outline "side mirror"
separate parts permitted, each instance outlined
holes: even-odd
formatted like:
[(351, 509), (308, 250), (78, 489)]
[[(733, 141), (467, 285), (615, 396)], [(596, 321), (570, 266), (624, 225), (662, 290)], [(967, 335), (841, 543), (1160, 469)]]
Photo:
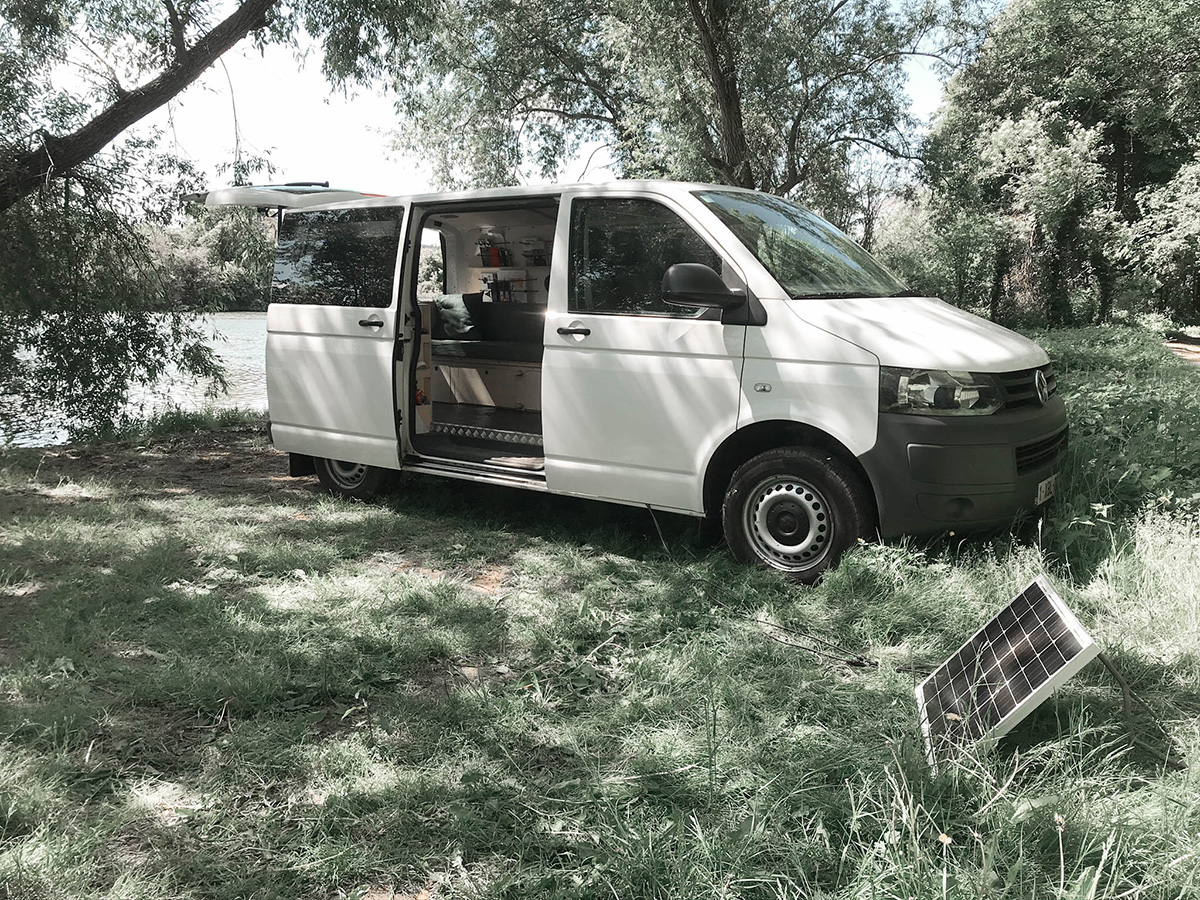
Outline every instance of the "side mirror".
[(664, 275), (661, 288), (662, 300), (668, 304), (678, 306), (712, 308), (727, 310), (738, 308), (746, 302), (745, 291), (728, 288), (720, 276), (711, 267), (698, 263), (680, 263), (670, 266)]

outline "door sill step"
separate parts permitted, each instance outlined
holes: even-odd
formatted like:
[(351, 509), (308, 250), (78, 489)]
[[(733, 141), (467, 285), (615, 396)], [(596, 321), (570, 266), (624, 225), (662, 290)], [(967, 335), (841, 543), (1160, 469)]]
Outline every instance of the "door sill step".
[(452, 460), (438, 459), (411, 455), (404, 458), (402, 471), (446, 476), (469, 480), (514, 486), (536, 490), (546, 490), (545, 475), (543, 470), (531, 470)]
[(538, 434), (505, 430), (480, 426), (443, 422), (434, 422), (430, 430), (433, 433), (452, 437), (508, 443), (540, 449), (543, 445), (542, 435)]

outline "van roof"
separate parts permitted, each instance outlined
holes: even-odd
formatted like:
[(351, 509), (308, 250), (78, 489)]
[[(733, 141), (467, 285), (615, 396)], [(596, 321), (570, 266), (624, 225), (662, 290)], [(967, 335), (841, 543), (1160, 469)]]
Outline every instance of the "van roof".
[(743, 191), (747, 189), (715, 184), (661, 180), (616, 180), (612, 182), (532, 185), (443, 192), (429, 192), (388, 196), (314, 186), (273, 185), (230, 187), (187, 196), (182, 199), (211, 206), (223, 205), (252, 206), (263, 208), (333, 208), (387, 206), (403, 204), (426, 205), (457, 202), (518, 200), (526, 198), (556, 196), (583, 191), (592, 192), (640, 190), (667, 194), (706, 189)]
[(421, 205), (436, 203), (499, 200), (516, 200), (527, 198), (554, 196), (585, 191), (590, 192), (643, 190), (661, 193), (682, 193), (701, 189), (734, 190), (742, 191), (747, 189), (708, 183), (661, 180), (617, 180), (602, 183), (590, 182), (563, 184), (530, 185), (445, 192), (428, 192), (372, 198), (335, 204), (339, 206), (359, 206), (392, 205), (403, 202)]

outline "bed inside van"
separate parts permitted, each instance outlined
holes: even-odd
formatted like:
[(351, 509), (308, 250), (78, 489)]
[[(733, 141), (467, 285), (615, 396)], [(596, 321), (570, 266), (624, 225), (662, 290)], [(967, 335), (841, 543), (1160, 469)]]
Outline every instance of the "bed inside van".
[(556, 196), (501, 207), (463, 206), (425, 210), (417, 259), (415, 291), (421, 316), (420, 343), (415, 364), (411, 446), (418, 457), (533, 473), (543, 471), (541, 400), (542, 355), (551, 259), (558, 205)]

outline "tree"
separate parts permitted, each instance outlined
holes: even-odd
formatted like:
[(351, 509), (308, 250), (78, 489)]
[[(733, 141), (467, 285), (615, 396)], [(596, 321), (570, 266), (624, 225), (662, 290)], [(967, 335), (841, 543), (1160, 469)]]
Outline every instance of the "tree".
[(944, 105), (926, 151), (933, 217), (949, 209), (991, 221), (995, 242), (984, 251), (992, 262), (991, 307), (998, 311), (1003, 294), (1025, 293), (1050, 324), (1066, 323), (1081, 315), (1104, 321), (1112, 314), (1118, 277), (1134, 272), (1152, 273), (1176, 307), (1191, 300), (1190, 257), (1169, 253), (1147, 256), (1153, 244), (1131, 240), (1151, 196), (1160, 197), (1200, 148), (1200, 18), (1189, 0), (1015, 0), (992, 22), (991, 33), (974, 60), (950, 80)]
[(275, 219), (265, 217), (255, 210), (233, 207), (199, 208), (180, 228), (148, 223), (141, 228), (149, 253), (151, 269), (156, 274), (165, 302), (172, 307), (189, 310), (226, 310), (249, 311), (266, 309), (274, 255)]
[(631, 0), (500, 0), (486, 4), (451, 0), (413, 65), (394, 72), (408, 122), (398, 138), (407, 147), (433, 156), (443, 184), (512, 183), (525, 168), (549, 177), (582, 140), (607, 142), (623, 175), (690, 178), (746, 186), (782, 194), (816, 196), (845, 181), (854, 148), (871, 147), (895, 156), (912, 156), (902, 63), (906, 55), (921, 52), (938, 16), (930, 4), (902, 11), (884, 0), (675, 0), (649, 5)]
[[(369, 3), (347, 3), (342, 0), (298, 0), (284, 7), (280, 0), (241, 0), (227, 16), (212, 25), (212, 16), (225, 6), (220, 0), (0, 0), (0, 151), (0, 213), (54, 178), (65, 177), (102, 151), (131, 126), (178, 95), (229, 49), (252, 33), (261, 41), (288, 41), (301, 28), (322, 41), (328, 73), (336, 80), (354, 77), (364, 81), (382, 72), (383, 61), (402, 67), (427, 25), (433, 4), (402, 0), (387, 5), (386, 14)], [(74, 93), (55, 84), (56, 68), (68, 63), (86, 86)]]
[[(24, 84), (27, 93), (41, 80), (44, 95), (48, 93), (46, 65), (63, 57), (72, 38), (81, 40), (104, 71), (105, 105), (68, 133), (52, 133), (45, 125), (70, 122), (79, 116), (59, 116), (48, 110), (5, 103), (3, 115), (6, 138), (0, 141), (0, 213), (51, 179), (65, 176), (96, 155), (132, 125), (167, 102), (194, 81), (226, 51), (252, 31), (267, 26), (269, 12), (279, 0), (244, 0), (231, 14), (210, 29), (203, 30), (208, 3), (161, 1), (161, 16), (152, 15), (146, 3), (113, 4), (62, 0), (41, 4), (7, 0), (0, 8), (2, 38), (0, 67), (13, 72)], [(158, 74), (130, 90), (123, 86), (114, 62), (145, 63), (157, 55), (166, 59)], [(131, 60), (112, 59), (121, 42), (133, 36), (135, 49)], [(80, 38), (73, 26), (80, 16), (88, 22), (87, 38)], [(49, 122), (35, 121), (43, 110)], [(189, 41), (189, 33), (200, 29), (200, 34)], [(40, 55), (41, 67), (33, 62)]]
[[(122, 140), (123, 131), (182, 91), (227, 49), (252, 33), (258, 41), (287, 41), (301, 28), (322, 40), (331, 71), (368, 78), (381, 59), (402, 60), (429, 4), (397, 2), (388, 5), (386, 23), (372, 4), (324, 0), (299, 0), (287, 6), (273, 0), (0, 0), (0, 436), (58, 424), (77, 434), (99, 433), (130, 414), (125, 399), (132, 384), (148, 385), (168, 374), (219, 381), (220, 372), (194, 321), (185, 314), (198, 298), (176, 275), (157, 268), (149, 224), (164, 224), (178, 216), (178, 195), (198, 188), (203, 173), (159, 150), (153, 136)], [(207, 287), (246, 292), (246, 283), (213, 282)], [(210, 289), (205, 301), (226, 302)]]

